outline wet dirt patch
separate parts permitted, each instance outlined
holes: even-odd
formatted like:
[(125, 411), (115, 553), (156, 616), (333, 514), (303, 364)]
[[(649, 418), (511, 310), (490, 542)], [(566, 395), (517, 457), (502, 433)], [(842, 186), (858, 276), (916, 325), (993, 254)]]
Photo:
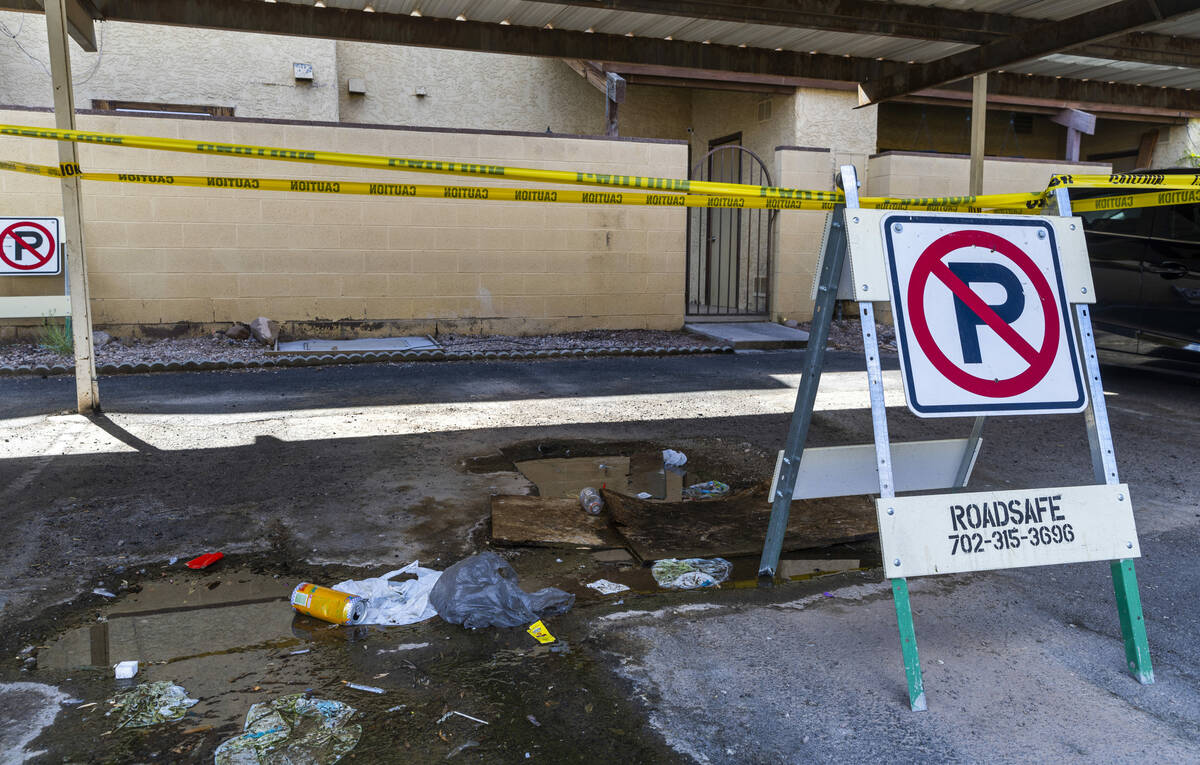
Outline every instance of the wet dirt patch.
[[(300, 572), (278, 575), (261, 566), (252, 569), (234, 557), (222, 570), (195, 572), (173, 568), (132, 576), (114, 599), (96, 603), (91, 596), (79, 598), (36, 627), (45, 633), (24, 662), (9, 661), (0, 671), (0, 681), (35, 681), (73, 698), (28, 750), (46, 752), (43, 761), (135, 761), (210, 762), (217, 745), (239, 733), (250, 705), (298, 692), (343, 702), (359, 710), (353, 721), (364, 729), (352, 759), (375, 761), (443, 761), (449, 754), (464, 761), (509, 763), (529, 758), (555, 762), (618, 760), (673, 762), (678, 759), (645, 724), (645, 717), (596, 651), (587, 646), (589, 614), (585, 608), (548, 621), (559, 642), (542, 647), (521, 629), (468, 631), (437, 619), (406, 627), (335, 626), (295, 614), (286, 599)], [(115, 692), (137, 683), (161, 680), (179, 684), (198, 702), (181, 719), (139, 729), (117, 729), (116, 718), (104, 715)], [(589, 576), (581, 555), (565, 560), (515, 552), (525, 589), (533, 589), (545, 581), (576, 580), (573, 589)], [(136, 658), (142, 665), (134, 681), (114, 681), (110, 664)], [(304, 572), (323, 582), (377, 573), (329, 568)], [(354, 688), (350, 683), (382, 689), (382, 695)], [(456, 710), (488, 724), (451, 713)]]

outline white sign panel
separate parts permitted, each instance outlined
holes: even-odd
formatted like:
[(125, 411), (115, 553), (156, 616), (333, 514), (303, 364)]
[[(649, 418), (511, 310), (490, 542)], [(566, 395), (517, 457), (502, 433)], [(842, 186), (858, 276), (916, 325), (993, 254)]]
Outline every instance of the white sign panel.
[(0, 276), (22, 275), (41, 276), (62, 274), (61, 237), (64, 228), (62, 219), (54, 217), (0, 217)]
[(907, 403), (917, 417), (936, 417), (1080, 412), (1087, 401), (1054, 227), (1044, 219), (1021, 216), (992, 216), (931, 213), (894, 213), (880, 218), (888, 266), (891, 297)]
[(903, 497), (876, 499), (886, 578), (894, 578), (1089, 561), (1141, 557), (1128, 487), (1121, 484)]

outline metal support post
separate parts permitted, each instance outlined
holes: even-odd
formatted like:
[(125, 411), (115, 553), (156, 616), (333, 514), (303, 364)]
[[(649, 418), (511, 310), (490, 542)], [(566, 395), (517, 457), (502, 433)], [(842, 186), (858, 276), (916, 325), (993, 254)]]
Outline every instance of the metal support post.
[[(823, 365), (823, 360), (837, 295), (840, 277), (847, 250), (847, 241), (843, 209), (839, 206), (830, 213), (830, 222), (821, 260), (821, 268), (809, 339), (803, 361), (802, 373), (775, 494), (772, 498), (772, 511), (760, 561), (759, 576), (773, 578), (776, 572), (787, 526), (798, 472), (811, 421)], [(857, 180), (855, 167), (849, 165), (841, 167), (841, 176), (848, 207), (857, 207)]]
[[(82, 215), (82, 200), (78, 168), (77, 145), (70, 141), (58, 141), (60, 167), (63, 171), (61, 181), (65, 228), (64, 240), (70, 255), (65, 278), (69, 279), (77, 398), (77, 408), (80, 414), (92, 414), (100, 411), (100, 405), (94, 355)], [(53, 85), (55, 124), (58, 129), (76, 129), (67, 22), (67, 0), (48, 0), (44, 3)]]
[[(859, 309), (866, 361), (880, 492), (880, 499), (889, 499), (895, 496), (894, 480), (881, 367), (873, 305), (868, 302), (859, 303)], [(903, 578), (895, 578), (891, 580), (911, 709), (924, 712), (927, 708), (907, 581)]]
[[(1098, 484), (1118, 485), (1119, 479), (1091, 320), (1089, 305), (1076, 303), (1075, 310), (1081, 347), (1089, 389), (1089, 404), (1085, 412), (1085, 418), (1095, 477)], [(1154, 677), (1133, 559), (1111, 561), (1110, 567), (1128, 668), (1141, 684), (1153, 684)], [(1071, 216), (1069, 193), (1065, 187), (1054, 190), (1059, 216)]]
[(979, 443), (986, 418), (981, 416), (975, 419), (960, 465), (957, 471), (954, 486), (959, 487), (965, 487), (975, 454)]

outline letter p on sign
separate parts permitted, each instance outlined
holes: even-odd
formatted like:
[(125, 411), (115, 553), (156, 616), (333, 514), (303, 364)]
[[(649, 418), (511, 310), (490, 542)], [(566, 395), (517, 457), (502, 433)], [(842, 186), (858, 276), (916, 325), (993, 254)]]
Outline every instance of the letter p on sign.
[(1066, 300), (1054, 228), (1040, 218), (907, 213), (898, 213), (881, 218), (890, 281), (891, 297), (908, 406), (919, 417), (932, 417), (1079, 412), (1087, 403), (1069, 304)]

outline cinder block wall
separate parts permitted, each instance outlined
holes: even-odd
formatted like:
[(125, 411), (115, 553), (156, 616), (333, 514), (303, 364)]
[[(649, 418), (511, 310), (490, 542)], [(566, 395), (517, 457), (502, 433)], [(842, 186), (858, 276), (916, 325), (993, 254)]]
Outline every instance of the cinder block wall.
[[(683, 324), (686, 217), (684, 209), (368, 197), (85, 182), (84, 211), (94, 322), (122, 333), (201, 331), (263, 314), (310, 334), (443, 331), (533, 333), (605, 328), (676, 329)], [(80, 129), (204, 140), (594, 172), (686, 177), (687, 145), (680, 142), (268, 123), (238, 120), (185, 120), (85, 114), (79, 117)], [(190, 154), (80, 145), (84, 170), (157, 174), (252, 176), (467, 185), (552, 186)], [(55, 180), (0, 171), (0, 215), (61, 215), (59, 188)], [(42, 164), (58, 164), (54, 142), (1, 137), (0, 157)], [(61, 278), (0, 277), (0, 295), (62, 294)], [(0, 110), (3, 123), (51, 126), (53, 117), (45, 112)]]
[[(863, 195), (909, 197), (966, 195), (969, 189), (969, 157), (965, 155), (887, 152), (870, 157)], [(984, 162), (983, 194), (994, 194), (1040, 191), (1045, 189), (1051, 176), (1060, 173), (1108, 174), (1111, 167), (1110, 163), (1008, 158), (986, 158)]]

